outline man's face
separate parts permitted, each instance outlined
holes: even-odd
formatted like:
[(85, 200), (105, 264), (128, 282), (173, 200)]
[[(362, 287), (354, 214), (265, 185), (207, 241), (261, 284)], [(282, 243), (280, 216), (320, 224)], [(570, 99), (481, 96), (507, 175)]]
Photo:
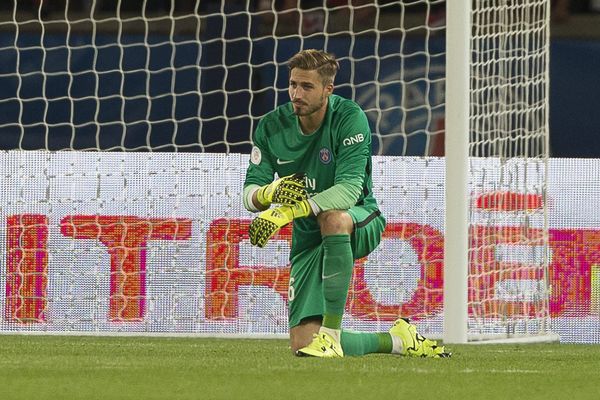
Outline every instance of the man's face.
[(316, 70), (306, 70), (295, 68), (291, 70), (289, 82), (289, 95), (293, 105), (294, 113), (299, 116), (308, 116), (316, 112), (324, 107), (326, 103), (326, 99), (333, 90), (333, 85), (328, 85), (324, 86), (321, 78)]

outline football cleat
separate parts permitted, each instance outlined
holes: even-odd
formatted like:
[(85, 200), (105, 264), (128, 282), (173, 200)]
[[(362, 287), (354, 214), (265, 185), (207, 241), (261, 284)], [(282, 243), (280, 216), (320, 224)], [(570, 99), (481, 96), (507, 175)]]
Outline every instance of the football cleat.
[(413, 357), (446, 358), (451, 356), (451, 353), (445, 351), (444, 346), (438, 346), (437, 342), (424, 337), (418, 333), (415, 325), (409, 323), (408, 319), (400, 318), (394, 322), (394, 324), (389, 331), (390, 335), (401, 339), (403, 347), (402, 355)]
[(312, 342), (307, 346), (297, 350), (296, 355), (299, 356), (306, 356), (326, 358), (339, 358), (344, 356), (340, 343), (336, 342), (335, 339), (325, 332), (319, 332), (318, 334), (314, 334)]

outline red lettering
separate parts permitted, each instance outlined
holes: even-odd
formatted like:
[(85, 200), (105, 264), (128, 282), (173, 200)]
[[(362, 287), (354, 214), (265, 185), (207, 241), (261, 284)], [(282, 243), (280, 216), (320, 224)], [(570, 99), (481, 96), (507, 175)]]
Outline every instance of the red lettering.
[(543, 208), (543, 199), (542, 195), (536, 194), (499, 191), (482, 194), (475, 199), (475, 207), (483, 210), (492, 211), (514, 211), (533, 210)]
[[(540, 295), (537, 301), (535, 297), (527, 298), (500, 299), (496, 294), (497, 285), (505, 280), (517, 281), (522, 279), (542, 283), (546, 278), (544, 269), (539, 265), (532, 265), (522, 261), (499, 261), (497, 257), (498, 245), (519, 246), (528, 247), (544, 245), (544, 230), (534, 228), (514, 226), (491, 227), (485, 226), (473, 226), (470, 230), (470, 257), (468, 290), (469, 314), (497, 318), (507, 316), (512, 318), (540, 316), (544, 314), (547, 306)], [(483, 194), (475, 198), (475, 207), (482, 210), (504, 212), (534, 210), (543, 208), (544, 200), (542, 195), (536, 194), (505, 191), (498, 191)]]
[[(289, 269), (259, 266), (246, 266), (240, 265), (239, 255), (240, 241), (249, 239), (248, 230), (251, 221), (235, 219), (217, 219), (211, 223), (207, 234), (206, 249), (207, 254), (206, 277), (207, 282), (205, 291), (206, 305), (206, 318), (213, 320), (235, 318), (238, 314), (238, 292), (239, 286), (248, 285), (270, 287), (287, 300), (287, 295), (289, 280)], [(288, 225), (280, 230), (272, 240), (284, 240), (291, 243), (291, 226)]]
[(46, 318), (48, 266), (48, 251), (47, 247), (48, 231), (48, 219), (45, 215), (25, 214), (11, 216), (7, 217), (7, 248), (6, 263), (7, 267), (5, 317), (11, 322), (28, 323), (43, 322)]
[[(417, 224), (388, 223), (382, 239), (395, 239), (408, 240), (415, 249), (422, 266), (421, 278), (418, 283), (418, 287), (411, 300), (401, 305), (384, 305), (377, 302), (373, 297), (364, 278), (365, 258), (356, 261), (353, 279), (347, 305), (348, 312), (356, 317), (364, 319), (394, 320), (400, 315), (416, 318), (429, 316), (440, 311), (443, 305), (443, 238), (441, 233), (430, 227)], [(240, 266), (239, 253), (239, 242), (248, 239), (249, 220), (219, 219), (212, 222), (207, 235), (206, 319), (224, 319), (237, 317), (238, 297), (238, 288), (242, 285), (270, 286), (286, 300), (288, 295), (289, 268), (278, 268), (259, 266)], [(287, 226), (278, 233), (273, 240), (287, 240), (291, 245), (291, 227)]]
[(493, 317), (505, 316), (507, 315), (512, 317), (525, 316), (529, 317), (539, 315), (545, 306), (542, 302), (525, 299), (521, 301), (510, 301), (498, 299), (496, 295), (497, 283), (506, 280), (531, 280), (540, 281), (544, 279), (543, 270), (539, 265), (531, 265), (524, 262), (516, 262), (498, 261), (497, 256), (497, 245), (543, 246), (543, 231), (539, 229), (520, 227), (496, 227), (474, 226), (470, 232), (471, 241), (470, 250), (469, 280), (468, 287), (469, 313), (473, 315)]
[(550, 246), (552, 250), (552, 257), (549, 271), (551, 288), (550, 301), (551, 316), (588, 316), (591, 311), (591, 273), (593, 265), (600, 265), (600, 231), (588, 229), (563, 229), (559, 230), (549, 229), (549, 236)]
[(349, 296), (347, 308), (351, 315), (362, 319), (375, 320), (393, 320), (401, 316), (417, 319), (429, 317), (443, 310), (443, 259), (444, 239), (441, 233), (430, 226), (411, 223), (392, 223), (388, 222), (382, 238), (383, 240), (396, 239), (408, 241), (416, 253), (421, 266), (421, 275), (417, 283), (417, 288), (410, 300), (402, 304), (394, 305), (385, 305), (377, 302), (368, 288), (364, 276), (366, 257), (356, 261), (352, 286)]
[(187, 240), (191, 235), (191, 221), (187, 219), (166, 219), (140, 218), (132, 216), (84, 216), (66, 216), (61, 222), (61, 232), (66, 236), (78, 239), (96, 239), (106, 246), (111, 260), (110, 294), (109, 319), (116, 322), (123, 321), (138, 321), (144, 318), (146, 306), (146, 259), (147, 241), (152, 240)]
[[(138, 321), (144, 319), (146, 290), (146, 252), (149, 240), (185, 240), (191, 237), (191, 221), (187, 219), (149, 219), (127, 216), (67, 216), (61, 222), (61, 232), (66, 236), (78, 239), (95, 239), (106, 245), (111, 261), (109, 320), (115, 321)], [(400, 315), (416, 319), (430, 317), (441, 312), (443, 305), (443, 251), (444, 239), (441, 233), (430, 226), (411, 223), (389, 222), (382, 240), (405, 240), (412, 246), (421, 265), (421, 274), (411, 298), (402, 304), (379, 304), (370, 291), (365, 278), (365, 259), (357, 260), (347, 306), (348, 313), (358, 318), (368, 320), (391, 320)], [(279, 267), (242, 265), (240, 258), (240, 243), (248, 238), (249, 220), (219, 219), (211, 222), (206, 239), (206, 318), (211, 319), (237, 318), (238, 314), (238, 291), (240, 286), (250, 285), (270, 287), (286, 301), (289, 277), (288, 265)], [(540, 266), (514, 261), (498, 261), (496, 245), (543, 245), (542, 230), (517, 227), (490, 227), (474, 226), (471, 231), (471, 245), (469, 289), (470, 314), (492, 316), (500, 312), (514, 316), (531, 316), (539, 311), (533, 301), (499, 301), (495, 292), (498, 283), (504, 280), (544, 280)], [(48, 274), (48, 219), (45, 215), (24, 214), (7, 217), (6, 292), (5, 317), (8, 321), (20, 323), (44, 322), (46, 318)], [(586, 229), (550, 229), (549, 243), (551, 254), (548, 278), (551, 284), (550, 303), (551, 316), (585, 316), (591, 313), (591, 270), (593, 265), (600, 265), (600, 230)], [(533, 207), (537, 199), (497, 199), (481, 199), (482, 207), (505, 209), (506, 201)], [(291, 227), (284, 227), (274, 239), (291, 242)]]
[[(441, 233), (430, 226), (411, 223), (392, 222), (387, 225), (382, 240), (407, 240), (416, 252), (421, 266), (421, 273), (415, 292), (406, 303), (393, 305), (378, 303), (369, 289), (365, 277), (365, 258), (356, 261), (347, 307), (348, 312), (357, 318), (369, 320), (392, 320), (400, 315), (415, 319), (428, 318), (443, 311), (443, 253), (444, 239)], [(520, 262), (498, 261), (496, 252), (498, 245), (542, 246), (543, 242), (542, 231), (538, 229), (517, 227), (492, 227), (474, 226), (471, 231), (471, 257), (468, 299), (471, 305), (469, 311), (471, 315), (495, 316), (499, 314), (515, 316), (531, 316), (541, 311), (542, 304), (528, 300), (518, 301), (498, 300), (495, 291), (498, 283), (504, 280), (544, 280), (543, 271), (539, 266)], [(239, 264), (239, 241), (248, 239), (247, 232), (250, 221), (233, 219), (220, 219), (212, 222), (207, 237), (207, 258), (206, 315), (208, 319), (236, 318), (237, 314), (238, 288), (242, 285), (256, 285), (274, 288), (283, 298), (287, 300), (288, 269), (259, 266), (250, 267)], [(551, 253), (548, 278), (552, 286), (550, 294), (550, 311), (552, 316), (567, 315), (588, 315), (590, 309), (591, 281), (590, 276), (591, 266), (600, 264), (600, 230), (551, 230), (549, 242)], [(287, 227), (276, 236), (277, 240), (291, 240), (291, 229)]]
[[(541, 229), (514, 227), (487, 227), (475, 226), (471, 233), (471, 259), (469, 275), (469, 301), (472, 305), (469, 311), (472, 314), (492, 316), (497, 315), (501, 311), (503, 315), (517, 316), (533, 316), (541, 312), (545, 306), (542, 302), (528, 301), (501, 301), (495, 299), (495, 284), (506, 279), (519, 280), (526, 279), (544, 281), (543, 270), (539, 266), (516, 262), (501, 262), (496, 259), (497, 244), (539, 246), (543, 245), (543, 233)], [(586, 316), (590, 314), (591, 300), (591, 266), (600, 264), (600, 231), (587, 229), (549, 229), (550, 260), (547, 278), (550, 284), (549, 308), (551, 316)]]

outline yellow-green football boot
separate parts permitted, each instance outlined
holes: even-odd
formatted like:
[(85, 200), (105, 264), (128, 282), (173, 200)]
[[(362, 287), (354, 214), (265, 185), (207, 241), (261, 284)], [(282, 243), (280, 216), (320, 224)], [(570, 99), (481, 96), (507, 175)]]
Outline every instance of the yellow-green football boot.
[(446, 358), (451, 356), (451, 353), (445, 351), (444, 346), (438, 346), (437, 342), (424, 337), (418, 333), (415, 325), (409, 323), (408, 319), (400, 318), (394, 322), (394, 324), (389, 331), (390, 335), (394, 338), (400, 338), (402, 345), (402, 350), (400, 354), (412, 357)]
[(296, 355), (299, 356), (308, 356), (326, 358), (339, 358), (344, 356), (341, 345), (330, 335), (324, 332), (319, 332), (318, 334), (314, 334), (312, 342), (307, 346), (297, 350)]

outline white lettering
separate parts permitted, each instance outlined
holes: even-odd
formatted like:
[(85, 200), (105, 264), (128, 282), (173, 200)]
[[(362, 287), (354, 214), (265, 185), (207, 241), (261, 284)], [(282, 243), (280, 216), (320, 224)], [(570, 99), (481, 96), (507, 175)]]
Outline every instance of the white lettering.
[(295, 278), (294, 277), (290, 277), (288, 291), (288, 299), (290, 302), (294, 300), (295, 298), (295, 289), (293, 285), (295, 280)]
[(351, 144), (359, 143), (364, 141), (364, 135), (362, 134), (357, 134), (349, 138), (345, 138), (343, 141), (343, 145), (346, 146), (353, 145)]

